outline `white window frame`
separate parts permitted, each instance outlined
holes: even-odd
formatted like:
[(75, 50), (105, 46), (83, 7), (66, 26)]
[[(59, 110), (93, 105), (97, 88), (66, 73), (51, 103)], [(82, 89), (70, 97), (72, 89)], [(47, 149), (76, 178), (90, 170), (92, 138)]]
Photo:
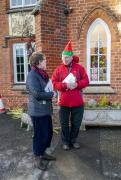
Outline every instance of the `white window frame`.
[(32, 4), (28, 4), (26, 6), (24, 2), (26, 1), (24, 0), (22, 0), (22, 5), (18, 5), (14, 6), (12, 4), (12, 0), (10, 0), (10, 8), (15, 8), (26, 7), (35, 6), (37, 2), (38, 1), (36, 0), (36, 3)]
[[(102, 19), (98, 18), (91, 24), (91, 25), (88, 31), (87, 36), (87, 72), (89, 77), (90, 83), (91, 84), (110, 84), (110, 69), (111, 53), (111, 34), (108, 26)], [(105, 30), (107, 38), (107, 58), (106, 56), (107, 60), (107, 80), (105, 81), (91, 81), (90, 76), (90, 56), (91, 58), (90, 53), (90, 48), (91, 50), (90, 46), (91, 32), (92, 32), (94, 28), (97, 24), (101, 24)]]
[[(13, 60), (14, 74), (14, 83), (17, 84), (25, 84), (26, 82), (26, 80), (28, 72), (28, 61), (27, 57), (28, 59), (27, 54), (26, 43), (15, 43), (17, 44), (13, 44)], [(23, 48), (24, 52), (23, 56), (24, 54), (24, 74), (25, 80), (22, 82), (17, 81), (17, 75), (16, 60), (16, 49), (18, 49), (19, 48)]]

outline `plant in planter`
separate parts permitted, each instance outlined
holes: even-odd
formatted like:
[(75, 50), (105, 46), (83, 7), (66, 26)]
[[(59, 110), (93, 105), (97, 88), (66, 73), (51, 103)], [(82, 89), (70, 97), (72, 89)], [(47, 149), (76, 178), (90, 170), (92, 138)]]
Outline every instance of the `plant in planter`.
[(85, 124), (90, 125), (121, 125), (121, 105), (114, 103), (108, 102), (106, 96), (103, 96), (100, 102), (97, 103), (94, 99), (90, 99), (88, 103), (88, 104), (85, 105), (85, 110), (83, 120)]
[(96, 109), (94, 110), (98, 109), (96, 110), (101, 109), (121, 109), (121, 105), (117, 103), (111, 103), (109, 100), (108, 102), (106, 96), (104, 96), (102, 97), (100, 102), (96, 102), (96, 100), (92, 99), (91, 98), (87, 104), (85, 104), (85, 109)]
[(22, 108), (17, 106), (18, 107), (12, 107), (12, 108), (8, 110), (7, 114), (10, 115), (12, 115), (10, 116), (14, 119), (20, 119), (23, 112), (23, 109)]

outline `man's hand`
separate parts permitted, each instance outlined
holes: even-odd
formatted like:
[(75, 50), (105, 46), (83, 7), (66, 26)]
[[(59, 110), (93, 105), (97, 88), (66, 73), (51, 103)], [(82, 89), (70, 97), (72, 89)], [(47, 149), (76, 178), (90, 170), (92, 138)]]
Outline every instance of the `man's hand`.
[(73, 90), (74, 89), (77, 87), (77, 83), (76, 82), (74, 83), (67, 83), (67, 89)]

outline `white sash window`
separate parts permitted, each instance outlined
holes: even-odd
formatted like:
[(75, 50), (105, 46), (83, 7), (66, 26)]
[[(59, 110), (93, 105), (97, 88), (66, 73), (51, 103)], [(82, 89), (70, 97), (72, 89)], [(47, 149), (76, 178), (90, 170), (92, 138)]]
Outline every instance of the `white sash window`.
[(22, 43), (18, 44), (14, 44), (13, 47), (13, 56), (14, 72), (14, 83), (16, 84), (20, 84), (24, 83), (25, 84), (28, 71), (28, 59), (26, 47), (26, 43)]
[(36, 4), (37, 0), (10, 0), (10, 8), (16, 8), (20, 7), (33, 6)]

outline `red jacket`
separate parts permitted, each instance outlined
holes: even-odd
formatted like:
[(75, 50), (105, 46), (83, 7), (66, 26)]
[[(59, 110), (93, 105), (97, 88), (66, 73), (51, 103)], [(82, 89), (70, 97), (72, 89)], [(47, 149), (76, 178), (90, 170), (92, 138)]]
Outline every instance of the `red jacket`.
[(78, 87), (72, 90), (67, 89), (67, 84), (62, 82), (66, 77), (69, 73), (68, 70), (68, 66), (66, 66), (63, 64), (56, 68), (52, 76), (52, 80), (53, 84), (55, 90), (59, 91), (59, 104), (60, 106), (73, 107), (78, 107), (82, 105), (83, 105), (83, 101), (82, 94), (81, 90), (87, 86), (88, 86), (89, 82), (89, 80), (87, 74), (85, 70), (81, 65), (77, 63), (79, 60), (79, 58), (78, 57), (74, 57), (72, 63), (71, 71), (70, 72), (74, 74), (76, 76)]

